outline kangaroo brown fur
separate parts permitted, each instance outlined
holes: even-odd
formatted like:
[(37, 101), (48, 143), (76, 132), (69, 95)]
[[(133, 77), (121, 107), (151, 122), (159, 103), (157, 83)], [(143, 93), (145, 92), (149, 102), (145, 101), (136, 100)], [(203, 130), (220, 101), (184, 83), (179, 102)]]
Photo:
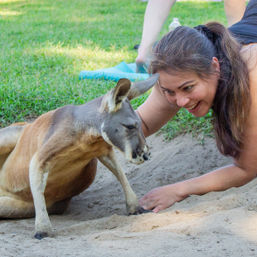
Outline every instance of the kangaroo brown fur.
[(122, 185), (125, 195), (128, 213), (136, 213), (141, 211), (137, 198), (130, 185), (122, 169), (115, 159), (114, 147), (123, 152), (127, 159), (138, 164), (148, 159), (148, 151), (141, 127), (141, 122), (128, 101), (141, 94), (153, 86), (159, 78), (157, 74), (145, 81), (133, 83), (126, 79), (120, 79), (115, 88), (105, 95), (80, 106), (70, 105), (62, 107), (44, 114), (31, 123), (15, 123), (8, 127), (0, 129), (0, 218), (23, 218), (35, 216), (35, 237), (39, 239), (52, 234), (52, 227), (48, 214), (62, 213), (66, 208), (71, 198), (80, 193), (90, 186), (95, 177), (98, 159), (115, 175)]

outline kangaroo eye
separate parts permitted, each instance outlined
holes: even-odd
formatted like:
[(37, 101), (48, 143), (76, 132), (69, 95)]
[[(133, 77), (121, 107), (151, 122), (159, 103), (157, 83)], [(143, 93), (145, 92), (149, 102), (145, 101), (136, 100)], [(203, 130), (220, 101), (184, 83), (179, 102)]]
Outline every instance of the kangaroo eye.
[(135, 129), (137, 127), (134, 125), (130, 125), (122, 124), (123, 126), (129, 130)]
[(130, 130), (135, 129), (135, 126), (133, 125), (126, 125), (125, 127)]
[(125, 127), (125, 128), (129, 130), (136, 129), (139, 127), (138, 124), (138, 122), (133, 122), (129, 124), (127, 123), (128, 124), (124, 123), (121, 123), (121, 125)]

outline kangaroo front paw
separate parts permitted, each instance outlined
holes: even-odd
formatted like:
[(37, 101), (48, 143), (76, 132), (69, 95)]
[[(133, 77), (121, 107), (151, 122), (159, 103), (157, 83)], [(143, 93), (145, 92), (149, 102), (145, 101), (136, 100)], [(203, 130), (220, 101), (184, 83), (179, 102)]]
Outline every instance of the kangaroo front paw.
[(139, 215), (140, 214), (152, 212), (151, 210), (147, 210), (143, 208), (140, 206), (136, 207), (136, 208), (134, 212), (129, 212), (129, 215)]
[(40, 240), (44, 238), (49, 236), (47, 232), (35, 232), (37, 233), (33, 236), (37, 239)]
[(49, 230), (39, 230), (35, 232), (34, 238), (38, 239), (39, 240), (40, 240), (47, 237), (53, 237), (54, 235), (54, 231), (53, 233), (52, 229), (47, 229)]
[(35, 234), (34, 236), (35, 238), (40, 240), (46, 237), (53, 237), (54, 235), (50, 221), (46, 220), (43, 224), (41, 223), (36, 222), (35, 230)]

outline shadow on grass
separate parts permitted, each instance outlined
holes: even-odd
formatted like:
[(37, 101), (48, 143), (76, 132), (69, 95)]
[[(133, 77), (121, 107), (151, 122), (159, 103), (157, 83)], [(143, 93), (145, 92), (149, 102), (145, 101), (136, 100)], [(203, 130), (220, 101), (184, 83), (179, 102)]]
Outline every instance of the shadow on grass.
[[(80, 0), (71, 1), (65, 0), (25, 1), (1, 0), (0, 7), (3, 11), (18, 15), (2, 15), (0, 19), (0, 54), (1, 58), (0, 67), (0, 99), (1, 105), (0, 126), (5, 126), (12, 122), (27, 119), (67, 104), (81, 104), (101, 95), (114, 86), (113, 82), (98, 80), (79, 81), (78, 77), (80, 70), (90, 70), (113, 66), (122, 61), (133, 62), (136, 56), (133, 46), (140, 41), (144, 13), (146, 4), (136, 0), (132, 1), (126, 0), (122, 1), (112, 0), (108, 1)], [(223, 3), (179, 2), (172, 9), (172, 15), (180, 18), (182, 24), (193, 26), (216, 16), (223, 20)], [(142, 96), (139, 100), (132, 102), (135, 108), (144, 101), (147, 96)], [(166, 33), (168, 26), (165, 25), (162, 33)], [(208, 12), (206, 8), (210, 8)]]

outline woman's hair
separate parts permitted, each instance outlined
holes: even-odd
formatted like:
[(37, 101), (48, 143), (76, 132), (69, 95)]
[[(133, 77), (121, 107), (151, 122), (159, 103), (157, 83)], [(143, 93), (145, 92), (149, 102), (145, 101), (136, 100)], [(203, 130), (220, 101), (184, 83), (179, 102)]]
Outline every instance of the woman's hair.
[(247, 66), (240, 56), (241, 44), (240, 46), (224, 26), (216, 22), (212, 22), (205, 25), (202, 25), (192, 28), (181, 26), (165, 35), (159, 42), (154, 50), (154, 58), (150, 67), (152, 74), (160, 71), (164, 71), (171, 74), (176, 74), (179, 72), (194, 72), (203, 80), (215, 72), (212, 65), (212, 58), (217, 56), (220, 66), (220, 75), (217, 89), (212, 108), (213, 110), (215, 135), (218, 148), (222, 154), (238, 158), (242, 147), (243, 141), (244, 126), (248, 115), (250, 104), (249, 79)]

